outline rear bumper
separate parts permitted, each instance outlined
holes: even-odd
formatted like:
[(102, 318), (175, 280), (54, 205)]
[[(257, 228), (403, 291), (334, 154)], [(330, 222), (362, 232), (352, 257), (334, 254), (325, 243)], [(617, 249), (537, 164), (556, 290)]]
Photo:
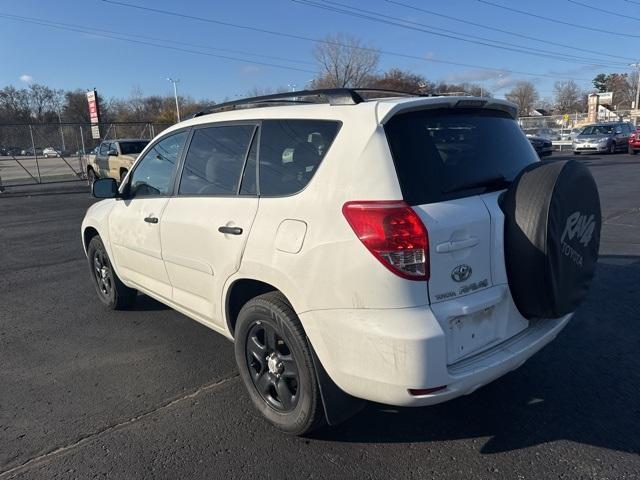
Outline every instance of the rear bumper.
[[(446, 336), (429, 306), (412, 308), (378, 310), (368, 309), (323, 310), (303, 313), (300, 317), (311, 342), (327, 373), (342, 390), (358, 398), (396, 406), (423, 406), (443, 402), (469, 393), (516, 368), (556, 337), (569, 320), (571, 315), (557, 319), (532, 321), (529, 327), (509, 339), (473, 356), (447, 366)], [(448, 387), (431, 394), (419, 396), (410, 395), (407, 389), (426, 389), (443, 385)]]

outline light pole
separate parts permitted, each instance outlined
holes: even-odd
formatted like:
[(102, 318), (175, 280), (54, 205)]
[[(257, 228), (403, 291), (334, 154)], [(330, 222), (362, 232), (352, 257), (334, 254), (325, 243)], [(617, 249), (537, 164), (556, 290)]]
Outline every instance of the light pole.
[(173, 79), (167, 76), (167, 80), (173, 84), (175, 102), (176, 106), (177, 120), (179, 122), (181, 121), (180, 114), (178, 98), (177, 89), (177, 83), (181, 82), (180, 81), (179, 79)]
[[(59, 124), (61, 137), (61, 141), (62, 145), (61, 146), (61, 150), (64, 152), (66, 150), (64, 134), (61, 118), (60, 111), (58, 108), (56, 111), (59, 120)], [(61, 154), (62, 156), (62, 151)]]
[(638, 63), (629, 64), (629, 66), (636, 69), (637, 71), (637, 83), (636, 87), (635, 104), (635, 108), (636, 110), (640, 110), (640, 62), (636, 62)]

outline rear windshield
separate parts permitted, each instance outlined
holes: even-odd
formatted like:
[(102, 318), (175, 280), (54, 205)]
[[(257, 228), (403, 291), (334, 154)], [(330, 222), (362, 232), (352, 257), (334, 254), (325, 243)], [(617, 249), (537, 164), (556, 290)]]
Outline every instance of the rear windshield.
[(126, 141), (124, 142), (120, 142), (120, 147), (122, 155), (139, 154), (149, 142), (147, 141)]
[(502, 177), (507, 181), (512, 181), (522, 168), (538, 160), (538, 156), (518, 125), (507, 113), (496, 110), (482, 109), (435, 109), (398, 114), (386, 124), (385, 129), (393, 157), (404, 199), (411, 205), (427, 204), (481, 193), (502, 188), (498, 185), (464, 188), (456, 188), (461, 185), (480, 183), (487, 179)]

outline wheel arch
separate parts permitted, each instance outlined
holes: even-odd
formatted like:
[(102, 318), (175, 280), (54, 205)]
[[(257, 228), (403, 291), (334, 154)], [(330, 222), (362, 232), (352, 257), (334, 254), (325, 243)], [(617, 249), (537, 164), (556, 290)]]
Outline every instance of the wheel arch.
[(232, 281), (227, 288), (224, 303), (224, 314), (226, 326), (232, 338), (235, 333), (235, 327), (238, 315), (242, 307), (251, 299), (268, 292), (273, 291), (278, 291), (283, 294), (287, 301), (291, 304), (289, 297), (280, 289), (271, 283), (251, 278), (237, 278)]
[[(365, 407), (366, 401), (354, 397), (341, 390), (331, 378), (322, 364), (316, 353), (310, 338), (307, 335), (307, 339), (315, 369), (315, 374), (319, 387), (325, 418), (329, 425), (338, 425)], [(224, 308), (227, 327), (232, 339), (234, 336), (235, 326), (238, 315), (243, 305), (253, 298), (267, 292), (274, 291), (280, 292), (291, 306), (296, 314), (298, 313), (289, 296), (281, 289), (271, 283), (251, 278), (237, 278), (232, 281), (226, 291)], [(306, 330), (301, 320), (303, 331), (306, 337)]]
[(83, 242), (85, 253), (87, 252), (89, 243), (95, 236), (99, 236), (99, 232), (98, 231), (95, 227), (91, 226), (86, 226), (83, 230), (82, 234)]

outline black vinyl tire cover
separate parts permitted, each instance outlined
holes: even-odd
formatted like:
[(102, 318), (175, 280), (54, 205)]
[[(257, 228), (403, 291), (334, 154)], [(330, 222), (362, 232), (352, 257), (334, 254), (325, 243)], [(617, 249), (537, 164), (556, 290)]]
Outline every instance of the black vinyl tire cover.
[(595, 181), (587, 167), (574, 159), (549, 162), (537, 162), (526, 168), (518, 175), (502, 198), (501, 207), (505, 215), (504, 237), (506, 270), (510, 289), (516, 306), (525, 318), (557, 318), (574, 311), (584, 299), (593, 277), (598, 257), (601, 225), (601, 212), (599, 196)]

